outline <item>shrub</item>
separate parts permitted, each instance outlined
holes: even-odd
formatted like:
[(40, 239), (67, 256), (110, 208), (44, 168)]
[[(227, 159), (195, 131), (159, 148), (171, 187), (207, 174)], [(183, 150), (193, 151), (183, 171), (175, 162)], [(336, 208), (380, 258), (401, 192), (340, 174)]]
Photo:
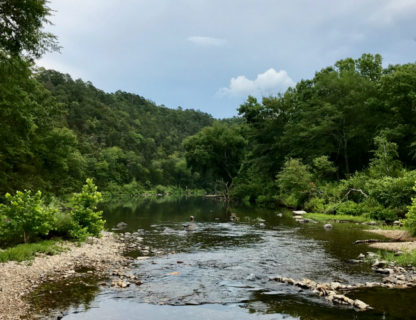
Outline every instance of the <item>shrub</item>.
[(70, 235), (73, 227), (73, 220), (71, 214), (72, 213), (58, 211), (56, 215), (55, 229), (53, 233), (55, 235), (66, 237)]
[[(409, 206), (409, 210), (407, 214), (406, 213), (406, 218), (404, 222), (405, 226), (411, 231), (413, 235), (416, 235), (416, 196), (414, 196), (411, 200), (411, 206)], [(416, 193), (416, 184), (413, 189)]]
[(324, 212), (325, 208), (325, 200), (321, 198), (315, 197), (314, 197), (305, 203), (305, 210), (310, 211), (318, 212), (320, 213)]
[(4, 238), (10, 241), (13, 238), (22, 239), (26, 243), (34, 237), (48, 234), (54, 227), (56, 209), (49, 208), (44, 205), (41, 192), (39, 191), (32, 195), (31, 191), (17, 191), (14, 196), (8, 193), (5, 196), (6, 204), (0, 205), (0, 237)]
[(416, 179), (416, 171), (403, 171), (400, 177), (391, 177), (387, 176), (379, 179), (372, 179), (368, 181), (366, 187), (370, 196), (386, 207), (393, 208), (397, 208), (405, 212), (408, 205), (409, 205), (412, 197), (414, 193), (413, 188), (414, 182)]
[(363, 214), (362, 209), (359, 204), (355, 203), (354, 201), (348, 200), (349, 201), (342, 202), (336, 206), (336, 214), (346, 215), (350, 215), (357, 216)]
[(87, 179), (81, 193), (76, 193), (73, 195), (71, 203), (73, 207), (71, 214), (73, 221), (73, 226), (70, 235), (80, 240), (84, 240), (89, 236), (99, 236), (100, 231), (103, 230), (105, 222), (102, 218), (102, 211), (97, 211), (97, 205), (102, 199), (101, 193), (97, 191), (97, 187), (93, 183), (92, 179)]

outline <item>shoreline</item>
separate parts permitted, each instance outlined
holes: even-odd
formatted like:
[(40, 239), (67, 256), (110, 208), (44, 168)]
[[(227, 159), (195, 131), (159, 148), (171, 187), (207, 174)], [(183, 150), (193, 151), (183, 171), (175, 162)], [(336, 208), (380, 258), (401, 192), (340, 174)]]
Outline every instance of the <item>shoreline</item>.
[(75, 243), (65, 243), (64, 247), (66, 250), (56, 255), (50, 256), (41, 255), (30, 261), (20, 262), (11, 261), (0, 264), (0, 319), (5, 320), (19, 319), (29, 316), (30, 310), (30, 303), (24, 298), (43, 283), (50, 281), (55, 281), (69, 278), (77, 274), (77, 270), (84, 268), (88, 268), (94, 270), (94, 274), (100, 276), (110, 276), (113, 269), (119, 269), (127, 264), (128, 259), (123, 256), (124, 244), (119, 242), (116, 235), (110, 232), (103, 232), (101, 238), (91, 238), (79, 246)]
[(412, 251), (416, 249), (416, 238), (411, 236), (411, 234), (406, 230), (392, 230), (374, 229), (372, 230), (367, 230), (365, 231), (375, 234), (380, 235), (397, 242), (380, 242), (368, 244), (370, 248), (380, 249), (397, 252), (400, 251)]

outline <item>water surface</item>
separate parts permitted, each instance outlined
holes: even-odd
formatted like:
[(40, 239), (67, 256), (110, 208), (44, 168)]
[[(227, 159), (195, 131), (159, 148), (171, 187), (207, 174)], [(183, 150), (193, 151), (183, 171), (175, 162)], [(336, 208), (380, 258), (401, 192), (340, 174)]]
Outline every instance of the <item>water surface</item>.
[[(260, 319), (415, 319), (416, 313), (413, 309), (416, 298), (416, 290), (393, 290), (378, 289), (357, 291), (351, 295), (376, 307), (371, 311), (359, 312), (343, 307), (334, 306), (306, 291), (295, 287), (273, 282), (268, 278), (278, 275), (297, 279), (308, 278), (316, 281), (352, 283), (381, 280), (381, 276), (374, 273), (367, 264), (354, 265), (346, 261), (357, 257), (359, 253), (369, 251), (365, 245), (353, 246), (354, 240), (370, 238), (361, 225), (349, 224), (336, 224), (332, 230), (325, 230), (321, 224), (298, 224), (289, 211), (226, 206), (223, 202), (194, 198), (168, 201), (148, 201), (136, 203), (108, 205), (103, 209), (108, 228), (112, 228), (122, 221), (129, 225), (123, 232), (137, 232), (144, 240), (144, 245), (159, 253), (146, 260), (135, 260), (132, 266), (134, 272), (143, 282), (142, 287), (133, 286), (124, 290), (112, 289), (99, 289), (97, 280), (96, 290), (88, 289), (88, 303), (81, 303), (75, 299), (67, 299), (65, 319)], [(183, 224), (188, 222), (190, 215), (195, 216), (196, 230), (192, 232), (183, 231)], [(230, 222), (230, 213), (235, 213), (239, 218), (239, 223)], [(133, 257), (141, 256), (141, 251), (130, 252)]]

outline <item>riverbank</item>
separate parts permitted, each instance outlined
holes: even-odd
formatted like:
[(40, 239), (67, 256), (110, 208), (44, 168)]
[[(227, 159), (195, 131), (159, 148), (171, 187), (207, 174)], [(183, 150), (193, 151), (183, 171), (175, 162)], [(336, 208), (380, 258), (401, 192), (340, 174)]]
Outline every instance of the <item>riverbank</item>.
[(101, 238), (90, 238), (87, 242), (80, 245), (73, 243), (67, 243), (64, 245), (65, 251), (53, 256), (40, 255), (31, 261), (19, 263), (12, 261), (6, 263), (0, 264), (0, 319), (4, 320), (19, 319), (29, 315), (30, 309), (30, 304), (26, 301), (25, 297), (42, 283), (50, 281), (56, 281), (62, 279), (66, 279), (76, 275), (78, 271), (87, 269), (95, 275), (105, 277), (114, 269), (118, 269), (126, 264), (126, 258), (122, 255), (124, 247), (123, 243), (119, 243), (114, 234), (109, 232), (103, 232)]

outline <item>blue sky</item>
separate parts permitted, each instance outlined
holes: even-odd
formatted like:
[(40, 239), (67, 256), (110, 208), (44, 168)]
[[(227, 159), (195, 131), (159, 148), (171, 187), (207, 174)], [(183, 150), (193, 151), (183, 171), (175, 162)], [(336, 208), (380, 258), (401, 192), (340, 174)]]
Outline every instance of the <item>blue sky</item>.
[(136, 93), (161, 105), (197, 109), (207, 112), (218, 118), (234, 116), (239, 105), (244, 102), (249, 94), (260, 97), (264, 95), (275, 95), (302, 79), (311, 78), (315, 72), (346, 57), (358, 58), (362, 53), (380, 53), (383, 57), (383, 65), (416, 62), (416, 0), (220, 0), (51, 0), (49, 6), (55, 11), (50, 20), (54, 23), (47, 29), (58, 36), (62, 48), (61, 53), (47, 53), (37, 64), (60, 71), (93, 83), (97, 87), (108, 92), (120, 90)]

